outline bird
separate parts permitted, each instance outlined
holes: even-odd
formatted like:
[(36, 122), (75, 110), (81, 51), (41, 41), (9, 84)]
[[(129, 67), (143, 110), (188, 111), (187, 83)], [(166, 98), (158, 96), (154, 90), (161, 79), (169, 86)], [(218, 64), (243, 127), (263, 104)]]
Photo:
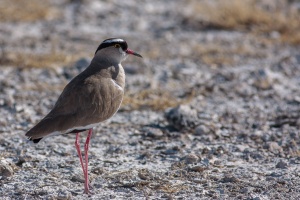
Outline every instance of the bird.
[[(129, 55), (133, 55), (142, 58), (141, 55), (128, 48), (127, 42), (123, 39), (119, 38), (110, 38), (103, 41), (98, 47), (91, 62), (87, 68), (75, 77), (67, 84), (58, 98), (52, 110), (24, 135), (34, 143), (38, 143), (44, 138), (50, 136), (72, 133), (76, 133), (75, 145), (82, 168), (85, 181), (84, 186), (84, 194), (91, 194), (88, 176), (88, 155), (89, 145), (94, 127), (98, 125), (102, 122), (110, 118), (116, 113), (120, 106), (124, 95), (125, 81), (125, 71), (121, 64)], [(84, 148), (84, 160), (81, 153), (79, 137), (80, 132), (88, 131)]]

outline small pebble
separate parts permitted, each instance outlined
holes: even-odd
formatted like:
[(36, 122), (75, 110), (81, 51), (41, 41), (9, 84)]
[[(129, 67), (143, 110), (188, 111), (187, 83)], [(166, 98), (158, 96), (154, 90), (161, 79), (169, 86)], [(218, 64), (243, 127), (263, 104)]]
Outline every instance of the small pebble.
[(7, 179), (7, 178), (12, 176), (14, 173), (13, 169), (10, 165), (6, 160), (1, 160), (0, 163), (0, 179)]
[(283, 151), (282, 147), (279, 146), (277, 142), (270, 142), (267, 144), (267, 148), (273, 153), (277, 154)]
[(225, 176), (221, 181), (224, 183), (234, 183), (239, 182), (239, 179), (233, 176)]
[(190, 167), (189, 170), (195, 172), (202, 172), (207, 169), (206, 167), (197, 165), (197, 166)]
[(166, 110), (165, 116), (169, 123), (179, 130), (185, 129), (189, 130), (190, 129), (194, 129), (197, 125), (199, 122), (200, 124), (199, 119), (197, 113), (197, 111), (188, 105), (180, 105), (180, 106)]
[(163, 135), (163, 133), (160, 129), (156, 128), (148, 127), (144, 127), (143, 130), (144, 131), (146, 136), (149, 137), (157, 139), (162, 137)]
[(197, 155), (193, 154), (188, 154), (188, 155), (183, 158), (183, 159), (186, 164), (190, 164), (197, 163), (199, 159), (199, 157)]
[(77, 182), (84, 183), (84, 179), (83, 176), (78, 175), (74, 175), (73, 177), (72, 175), (71, 181), (73, 182)]
[(276, 168), (283, 169), (287, 169), (288, 167), (288, 165), (285, 161), (281, 160), (276, 164)]
[(71, 193), (67, 191), (59, 190), (57, 197), (57, 200), (68, 200), (72, 199), (72, 194)]
[(103, 167), (96, 167), (92, 169), (91, 172), (97, 175), (100, 175), (104, 173), (104, 171)]
[(205, 125), (200, 125), (196, 127), (195, 130), (195, 135), (200, 136), (209, 134), (210, 132), (209, 128)]

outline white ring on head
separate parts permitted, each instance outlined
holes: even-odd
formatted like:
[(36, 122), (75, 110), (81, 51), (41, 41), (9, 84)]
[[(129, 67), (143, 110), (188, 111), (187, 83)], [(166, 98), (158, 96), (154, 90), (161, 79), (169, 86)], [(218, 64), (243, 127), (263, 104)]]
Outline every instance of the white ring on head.
[(111, 39), (103, 41), (103, 43), (107, 43), (118, 42), (124, 42), (124, 40), (122, 39)]

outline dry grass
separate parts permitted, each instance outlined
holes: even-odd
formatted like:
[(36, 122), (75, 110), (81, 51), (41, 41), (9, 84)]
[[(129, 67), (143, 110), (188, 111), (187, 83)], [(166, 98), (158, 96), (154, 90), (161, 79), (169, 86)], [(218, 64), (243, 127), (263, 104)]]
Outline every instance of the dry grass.
[(58, 8), (53, 6), (51, 6), (50, 1), (42, 0), (44, 1), (36, 0), (1, 0), (0, 3), (0, 21), (5, 22), (9, 21), (10, 22), (26, 22), (42, 20), (50, 20), (56, 18), (58, 18), (61, 14)]
[(205, 2), (196, 1), (193, 3), (194, 13), (198, 13), (198, 15), (203, 15), (204, 19), (206, 18), (208, 25), (216, 28), (225, 29), (237, 29), (246, 28), (252, 25), (261, 25), (269, 23), (269, 17), (270, 17), (267, 13), (256, 7), (253, 0), (242, 0), (244, 1), (236, 0), (216, 0), (214, 1), (203, 1)]
[(234, 62), (234, 57), (231, 55), (235, 55), (237, 54), (242, 55), (247, 53), (244, 51), (239, 51), (236, 49), (225, 48), (220, 44), (213, 44), (205, 45), (201, 44), (203, 45), (197, 45), (193, 46), (193, 52), (196, 52), (200, 54), (202, 62), (208, 65), (232, 65)]
[(79, 57), (75, 56), (71, 56), (61, 52), (52, 52), (45, 54), (37, 54), (31, 53), (29, 54), (17, 52), (12, 53), (8, 52), (4, 52), (0, 57), (0, 64), (3, 65), (9, 65), (18, 67), (23, 68), (50, 68), (55, 67), (59, 65), (65, 65), (69, 64)]
[(188, 95), (184, 98), (180, 99), (181, 98), (176, 97), (170, 92), (165, 90), (155, 89), (146, 89), (135, 93), (131, 92), (126, 92), (123, 101), (122, 106), (129, 110), (143, 109), (143, 108), (155, 110), (164, 110), (167, 108), (171, 107), (175, 107), (181, 104), (187, 103), (191, 101), (194, 97), (195, 96), (195, 92), (193, 91)]
[(281, 41), (293, 44), (300, 44), (300, 12), (289, 6), (286, 1), (286, 5), (276, 8), (267, 10), (258, 4), (256, 0), (224, 0), (202, 1), (194, 0), (191, 4), (191, 12), (187, 15), (187, 20), (192, 21), (205, 27), (211, 28), (235, 30), (244, 30), (256, 33), (270, 33), (275, 31), (279, 33)]
[[(201, 61), (206, 64), (208, 65), (212, 65), (221, 66), (225, 65), (229, 66), (242, 61), (240, 58), (258, 58), (266, 56), (264, 51), (257, 49), (250, 45), (245, 45), (242, 41), (238, 41), (233, 45), (220, 41), (216, 41), (216, 40), (212, 43), (200, 43), (202, 44), (196, 43), (191, 45), (192, 52), (196, 52), (195, 56), (201, 55)], [(259, 41), (260, 45), (263, 42)]]

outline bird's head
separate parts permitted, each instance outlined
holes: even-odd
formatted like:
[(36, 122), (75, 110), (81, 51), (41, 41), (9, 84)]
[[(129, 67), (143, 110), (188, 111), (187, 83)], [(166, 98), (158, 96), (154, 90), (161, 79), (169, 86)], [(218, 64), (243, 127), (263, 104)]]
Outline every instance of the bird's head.
[(105, 40), (100, 44), (95, 53), (95, 57), (101, 57), (111, 61), (111, 62), (120, 63), (126, 59), (129, 54), (134, 55), (142, 58), (142, 56), (128, 48), (128, 46), (125, 40), (118, 38), (111, 38)]

